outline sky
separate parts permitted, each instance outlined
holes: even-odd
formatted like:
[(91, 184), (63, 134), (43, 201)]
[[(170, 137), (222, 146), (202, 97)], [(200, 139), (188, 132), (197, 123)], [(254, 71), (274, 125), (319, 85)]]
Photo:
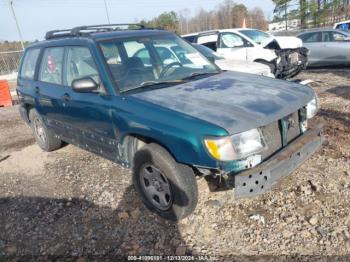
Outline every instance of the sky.
[[(70, 28), (81, 25), (102, 24), (107, 23), (106, 12), (103, 0), (12, 0), (14, 8), (24, 40), (32, 41), (36, 39), (40, 40), (44, 38), (45, 33), (50, 30)], [(150, 19), (157, 16), (164, 11), (178, 11), (187, 8), (194, 14), (201, 8), (208, 10), (214, 9), (223, 0), (120, 0), (106, 0), (109, 12), (111, 23), (132, 23), (144, 19)], [(19, 40), (14, 19), (12, 15), (9, 3), (10, 0), (0, 0), (0, 40)], [(257, 6), (263, 9), (268, 19), (272, 17), (273, 5), (271, 0), (235, 0), (236, 3), (244, 3), (249, 9)]]

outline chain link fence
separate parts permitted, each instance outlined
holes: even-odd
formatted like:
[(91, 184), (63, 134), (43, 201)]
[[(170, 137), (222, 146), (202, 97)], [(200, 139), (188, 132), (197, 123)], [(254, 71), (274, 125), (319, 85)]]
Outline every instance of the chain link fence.
[(18, 50), (20, 51), (0, 51), (0, 76), (10, 74), (14, 72), (17, 72), (19, 63), (21, 58), (23, 54), (23, 50)]

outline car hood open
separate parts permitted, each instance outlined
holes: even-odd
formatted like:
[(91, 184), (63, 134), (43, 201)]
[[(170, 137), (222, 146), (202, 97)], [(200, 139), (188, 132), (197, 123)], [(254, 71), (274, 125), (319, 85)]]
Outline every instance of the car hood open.
[(137, 98), (206, 121), (226, 129), (229, 133), (234, 134), (269, 124), (296, 111), (307, 104), (314, 97), (314, 91), (309, 87), (281, 80), (277, 80), (266, 77), (237, 72), (224, 72), (217, 75), (166, 88), (146, 91), (131, 95)]

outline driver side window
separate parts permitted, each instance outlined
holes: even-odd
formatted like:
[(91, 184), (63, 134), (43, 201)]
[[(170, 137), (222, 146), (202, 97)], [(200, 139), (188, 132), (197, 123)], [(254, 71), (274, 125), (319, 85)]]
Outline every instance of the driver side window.
[(240, 36), (236, 34), (232, 33), (223, 33), (220, 35), (219, 44), (220, 48), (234, 48), (243, 47), (247, 47), (249, 46), (247, 42)]
[(67, 85), (70, 86), (74, 80), (86, 77), (90, 77), (95, 80), (96, 84), (100, 82), (99, 75), (94, 61), (89, 49), (85, 47), (68, 47), (67, 59), (66, 62), (66, 77)]

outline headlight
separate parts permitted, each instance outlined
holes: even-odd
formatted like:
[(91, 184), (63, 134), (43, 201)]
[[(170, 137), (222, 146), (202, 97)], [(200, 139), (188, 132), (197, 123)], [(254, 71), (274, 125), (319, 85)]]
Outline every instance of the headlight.
[(317, 96), (315, 93), (315, 97), (307, 104), (306, 109), (306, 113), (307, 119), (313, 118), (317, 113), (319, 108), (319, 101)]
[(258, 129), (253, 129), (248, 131), (237, 134), (231, 136), (216, 138), (207, 138), (204, 140), (206, 147), (209, 152), (215, 159), (223, 161), (229, 161), (247, 158), (249, 156), (260, 152), (266, 148), (266, 144), (263, 137), (261, 133)]

